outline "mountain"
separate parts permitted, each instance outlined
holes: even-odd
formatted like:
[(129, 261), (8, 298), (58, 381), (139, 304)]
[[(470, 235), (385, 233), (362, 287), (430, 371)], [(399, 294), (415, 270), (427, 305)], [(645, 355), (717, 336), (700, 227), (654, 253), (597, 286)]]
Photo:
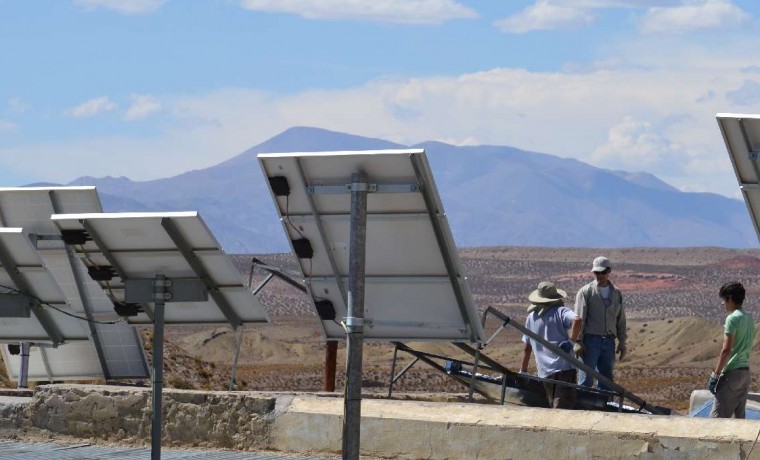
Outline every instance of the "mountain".
[[(714, 194), (681, 192), (650, 174), (600, 169), (579, 161), (502, 146), (475, 146), (459, 147), (437, 142), (425, 142), (411, 147), (425, 149), (457, 246), (482, 246), (669, 247), (702, 246), (755, 247), (758, 240), (743, 202)], [(256, 156), (260, 153), (392, 149), (409, 147), (382, 140), (305, 127), (294, 127), (218, 165), (158, 180), (136, 182), (124, 177), (79, 178), (68, 185), (97, 185), (106, 211), (160, 211), (198, 210), (228, 253), (287, 252), (289, 248)]]

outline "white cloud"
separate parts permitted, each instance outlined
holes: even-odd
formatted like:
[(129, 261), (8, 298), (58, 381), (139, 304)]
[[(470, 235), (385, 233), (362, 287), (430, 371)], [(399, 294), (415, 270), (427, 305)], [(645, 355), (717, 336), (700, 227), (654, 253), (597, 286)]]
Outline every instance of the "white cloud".
[(748, 98), (756, 86), (748, 83), (747, 68), (760, 65), (760, 57), (753, 55), (753, 39), (721, 46), (717, 52), (689, 46), (685, 39), (672, 46), (653, 36), (634, 46), (615, 47), (619, 59), (596, 66), (594, 62), (577, 71), (534, 72), (515, 68), (499, 68), (456, 76), (431, 78), (384, 78), (346, 89), (308, 91), (287, 95), (265, 93), (254, 88), (230, 88), (201, 95), (161, 96), (162, 122), (152, 137), (140, 138), (140, 134), (83, 140), (76, 138), (42, 144), (26, 144), (12, 149), (0, 147), (0, 167), (43, 180), (67, 182), (80, 175), (124, 175), (138, 181), (164, 177), (217, 164), (293, 126), (312, 126), (390, 140), (406, 145), (433, 139), (463, 145), (482, 144), (505, 145), (577, 159), (608, 168), (652, 172), (675, 186), (687, 190), (710, 190), (732, 196), (737, 186), (714, 115), (720, 112), (760, 112), (760, 103)]
[(0, 119), (0, 134), (7, 133), (13, 131), (17, 129), (17, 125), (16, 124), (6, 120)]
[(518, 13), (507, 18), (496, 22), (495, 25), (501, 30), (508, 33), (524, 33), (532, 30), (551, 29), (571, 29), (578, 28), (591, 23), (595, 20), (595, 16), (585, 9), (569, 6), (561, 6), (554, 4), (547, 0), (538, 0), (535, 4), (524, 9)]
[(256, 11), (296, 14), (309, 19), (354, 19), (380, 22), (414, 24), (421, 24), (430, 23), (437, 24), (454, 19), (469, 19), (479, 16), (475, 11), (453, 0), (377, 0), (367, 1), (345, 0), (241, 0), (240, 4), (244, 8)]
[(662, 6), (677, 6), (683, 4), (684, 0), (550, 0), (555, 4), (561, 6), (570, 6), (578, 8), (648, 8)]
[(750, 15), (734, 4), (732, 0), (536, 0), (534, 4), (507, 18), (496, 22), (496, 26), (506, 33), (523, 33), (535, 30), (564, 29), (573, 29), (583, 27), (596, 21), (594, 10), (621, 8), (643, 11), (638, 20), (639, 31), (649, 34), (662, 33), (682, 33), (705, 29), (722, 29), (736, 26), (748, 22)]
[(124, 120), (131, 121), (142, 119), (160, 111), (162, 108), (161, 102), (151, 95), (143, 95), (133, 94), (130, 95), (131, 103), (124, 116)]
[(19, 97), (12, 97), (8, 102), (8, 106), (11, 111), (15, 113), (22, 113), (26, 112), (31, 109), (31, 105), (27, 103)]
[(729, 0), (693, 0), (685, 2), (682, 6), (668, 8), (658, 7), (648, 9), (640, 20), (639, 29), (644, 33), (682, 33), (704, 29), (723, 29), (737, 26), (749, 21), (750, 15)]
[(617, 168), (622, 167), (628, 170), (655, 170), (672, 160), (676, 156), (684, 153), (683, 146), (675, 144), (653, 128), (652, 123), (638, 120), (631, 116), (627, 116), (619, 123), (610, 127), (607, 142), (597, 147), (589, 159), (599, 166), (611, 166)]
[(69, 116), (75, 118), (86, 118), (95, 116), (105, 112), (112, 111), (118, 106), (106, 96), (102, 96), (84, 102), (74, 107), (67, 109), (64, 113)]
[(119, 13), (131, 15), (138, 14), (147, 14), (151, 13), (160, 7), (167, 0), (73, 0), (75, 5), (90, 10), (98, 8), (103, 8), (115, 11)]

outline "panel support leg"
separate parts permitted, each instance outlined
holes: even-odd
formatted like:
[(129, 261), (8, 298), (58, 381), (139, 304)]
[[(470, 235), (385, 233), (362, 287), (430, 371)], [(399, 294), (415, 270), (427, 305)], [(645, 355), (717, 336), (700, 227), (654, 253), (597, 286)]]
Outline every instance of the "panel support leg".
[(338, 343), (335, 341), (329, 341), (326, 343), (325, 354), (325, 364), (324, 387), (324, 391), (329, 392), (335, 392), (337, 351)]
[(156, 275), (154, 285), (154, 296), (155, 300), (154, 309), (153, 365), (152, 396), (152, 415), (151, 438), (151, 460), (160, 460), (161, 456), (162, 412), (163, 354), (164, 316), (166, 279), (164, 275)]
[(31, 343), (27, 342), (20, 342), (20, 366), (18, 374), (17, 387), (20, 388), (28, 388), (28, 376), (29, 360), (31, 345)]
[(234, 357), (231, 374), (229, 386), (229, 391), (237, 390), (237, 372), (239, 357), (243, 341), (244, 326), (239, 326), (240, 330), (238, 336), (236, 346), (236, 351)]
[(398, 348), (398, 346), (394, 346), (394, 351), (391, 369), (390, 381), (389, 383), (388, 398), (391, 398), (392, 394), (393, 387), (395, 375), (395, 370), (397, 362)]
[(364, 319), (365, 260), (366, 252), (366, 230), (368, 179), (367, 173), (353, 173), (351, 180), (351, 206), (349, 268), (349, 291), (347, 297), (347, 316), (345, 320), (347, 336), (347, 360), (346, 385), (343, 433), (343, 447), (342, 452), (344, 460), (358, 460), (360, 449), (360, 432)]
[(478, 344), (475, 355), (474, 360), (472, 373), (469, 391), (468, 397), (468, 401), (471, 402), (473, 401), (473, 397), (476, 380), (476, 376), (477, 374), (480, 355), (481, 348), (482, 348), (480, 344)]

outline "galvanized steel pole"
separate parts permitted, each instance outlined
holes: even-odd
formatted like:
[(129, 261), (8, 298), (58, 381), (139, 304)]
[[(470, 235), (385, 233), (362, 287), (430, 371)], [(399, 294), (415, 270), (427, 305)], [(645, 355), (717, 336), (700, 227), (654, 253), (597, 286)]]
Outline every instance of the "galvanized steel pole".
[(28, 375), (29, 359), (31, 346), (31, 342), (20, 342), (20, 367), (18, 375), (17, 384), (17, 388), (28, 388)]
[(366, 173), (353, 173), (351, 180), (351, 203), (348, 298), (347, 303), (348, 312), (345, 321), (347, 336), (347, 350), (346, 385), (344, 409), (343, 442), (343, 460), (358, 460), (360, 451), (361, 392), (362, 388), (363, 341), (364, 329), (364, 303), (367, 207), (368, 177)]
[(152, 410), (151, 443), (151, 460), (160, 460), (161, 456), (162, 412), (163, 356), (164, 316), (166, 285), (166, 277), (163, 275), (156, 275), (154, 282), (154, 322), (153, 355)]

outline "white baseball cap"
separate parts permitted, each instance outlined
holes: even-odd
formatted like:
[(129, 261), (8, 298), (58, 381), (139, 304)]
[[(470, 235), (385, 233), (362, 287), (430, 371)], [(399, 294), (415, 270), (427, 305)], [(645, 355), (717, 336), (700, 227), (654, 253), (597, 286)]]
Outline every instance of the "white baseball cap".
[(594, 259), (592, 265), (592, 272), (602, 272), (608, 269), (612, 269), (610, 262), (608, 258), (603, 256), (601, 256)]

